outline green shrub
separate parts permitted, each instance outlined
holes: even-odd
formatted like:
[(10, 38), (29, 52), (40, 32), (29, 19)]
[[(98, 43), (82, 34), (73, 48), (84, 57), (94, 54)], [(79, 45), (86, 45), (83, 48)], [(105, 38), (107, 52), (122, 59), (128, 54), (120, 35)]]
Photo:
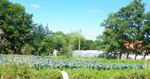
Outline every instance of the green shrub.
[(46, 78), (51, 79), (62, 79), (61, 71), (57, 69), (53, 70), (47, 67), (45, 67), (41, 69), (39, 68), (38, 70), (32, 69), (31, 73), (31, 77), (34, 79), (38, 79), (43, 78), (44, 79), (44, 78), (48, 79)]
[(57, 52), (57, 56), (61, 56), (61, 53)]
[(9, 65), (4, 64), (2, 65), (0, 65), (0, 76), (7, 79), (15, 78), (19, 78), (17, 77), (22, 78), (30, 78), (31, 68), (30, 69), (29, 65), (25, 64), (21, 66), (15, 65), (17, 64), (11, 65), (7, 64)]
[(63, 45), (61, 49), (60, 47), (60, 49), (63, 55), (64, 54), (65, 55), (71, 52), (71, 51), (68, 47), (67, 45)]
[(31, 54), (32, 51), (35, 50), (33, 46), (28, 44), (25, 44), (21, 49), (21, 51), (23, 55), (27, 55)]

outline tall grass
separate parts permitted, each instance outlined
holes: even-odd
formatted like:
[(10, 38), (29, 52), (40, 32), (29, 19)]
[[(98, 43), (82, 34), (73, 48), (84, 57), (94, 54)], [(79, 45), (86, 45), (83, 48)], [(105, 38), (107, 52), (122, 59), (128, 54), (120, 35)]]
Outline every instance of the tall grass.
[(70, 79), (132, 79), (130, 78), (137, 79), (141, 79), (139, 78), (144, 79), (150, 78), (150, 67), (147, 71), (147, 69), (141, 70), (133, 69), (135, 70), (131, 69), (121, 70), (120, 69), (116, 70), (108, 70), (102, 71), (92, 70), (80, 68), (81, 69), (71, 69), (73, 70), (68, 69), (64, 70), (68, 73)]
[(49, 68), (45, 67), (42, 69), (39, 68), (39, 70), (34, 69), (36, 68), (32, 68), (27, 64), (26, 64), (19, 66), (15, 64), (14, 65), (4, 64), (2, 65), (0, 65), (0, 79), (32, 79), (30, 78), (35, 79), (43, 79), (47, 78), (52, 79), (62, 79), (61, 71), (57, 69), (53, 70)]

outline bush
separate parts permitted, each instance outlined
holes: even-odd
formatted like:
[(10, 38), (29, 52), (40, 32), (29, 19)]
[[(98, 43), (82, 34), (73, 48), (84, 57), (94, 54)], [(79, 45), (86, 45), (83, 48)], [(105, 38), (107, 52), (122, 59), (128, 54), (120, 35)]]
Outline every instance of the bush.
[(67, 45), (63, 45), (61, 49), (60, 47), (61, 52), (62, 50), (62, 54), (66, 54), (72, 51), (68, 48), (68, 46)]
[(35, 50), (33, 46), (28, 44), (25, 44), (21, 49), (21, 51), (23, 55), (27, 55), (31, 54), (32, 51)]
[(31, 77), (29, 76), (31, 73), (31, 69), (29, 65), (25, 64), (21, 66), (18, 66), (18, 65), (14, 63), (14, 65), (8, 65), (10, 64), (6, 65), (7, 64), (0, 65), (0, 77), (3, 78), (9, 79), (21, 77), (19, 78), (27, 78)]
[(72, 57), (72, 53), (70, 52), (69, 51), (66, 55), (66, 57), (70, 59)]
[(66, 58), (68, 58), (72, 57), (72, 55), (71, 50), (66, 46), (68, 45), (64, 45), (62, 46), (64, 47), (60, 48), (62, 52), (62, 54), (66, 56)]
[(57, 56), (61, 56), (61, 53), (57, 52)]
[(14, 53), (11, 49), (11, 43), (5, 38), (4, 37), (3, 42), (0, 42), (0, 53), (5, 54), (13, 54)]

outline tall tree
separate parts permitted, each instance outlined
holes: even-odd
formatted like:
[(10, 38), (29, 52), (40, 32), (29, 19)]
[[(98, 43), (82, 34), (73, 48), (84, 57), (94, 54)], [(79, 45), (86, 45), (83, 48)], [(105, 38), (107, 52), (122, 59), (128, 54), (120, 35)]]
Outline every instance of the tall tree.
[(60, 50), (60, 47), (64, 46), (62, 45), (67, 45), (67, 40), (68, 40), (66, 35), (62, 32), (60, 31), (58, 31), (52, 34), (54, 43), (56, 44), (56, 49), (59, 50)]
[(31, 46), (32, 44), (35, 49), (33, 52), (33, 53), (37, 51), (38, 51), (39, 46), (40, 46), (42, 41), (46, 36), (50, 36), (52, 34), (52, 30), (49, 30), (48, 25), (47, 23), (47, 25), (44, 29), (44, 26), (41, 24), (35, 24), (33, 28), (32, 29), (32, 34), (34, 35), (33, 38), (34, 38), (30, 44)]
[(144, 23), (143, 30), (143, 34), (145, 37), (143, 44), (144, 43), (146, 47), (146, 54), (144, 55), (148, 54), (148, 51), (150, 54), (150, 11), (148, 12), (144, 15), (145, 22)]
[(2, 39), (7, 39), (11, 44), (11, 48), (13, 51), (13, 53), (20, 53), (20, 50), (21, 48), (24, 44), (29, 42), (32, 36), (31, 30), (33, 26), (33, 22), (32, 19), (33, 15), (31, 14), (29, 14), (25, 12), (25, 8), (19, 4), (14, 4), (6, 0), (0, 0), (0, 28), (3, 30), (4, 34), (2, 37)]
[[(129, 45), (130, 47), (130, 43), (134, 41), (135, 43), (136, 41), (136, 50), (138, 50), (138, 42), (139, 40), (143, 40), (142, 37), (143, 39), (143, 35), (140, 33), (142, 33), (143, 25), (143, 21), (144, 21), (143, 17), (145, 9), (144, 10), (145, 3), (141, 3), (141, 0), (135, 0), (133, 1), (128, 5), (126, 7), (122, 7), (120, 10), (120, 11), (117, 12), (116, 16), (121, 18), (121, 19), (126, 21), (127, 22), (126, 25), (123, 26), (126, 27), (125, 35), (127, 36), (127, 39), (124, 40), (129, 41)], [(129, 48), (128, 52), (128, 54), (130, 50)], [(138, 52), (136, 51), (135, 53), (137, 54)], [(134, 52), (133, 50), (132, 52)]]
[[(108, 18), (102, 23), (101, 22), (101, 26), (103, 26), (107, 29), (108, 28), (112, 31), (110, 36), (112, 36), (112, 38), (110, 39), (119, 39), (115, 42), (118, 43), (120, 45), (119, 48), (120, 52), (123, 53), (121, 52), (126, 52), (126, 50), (124, 50), (124, 40), (129, 41), (129, 43), (133, 41), (134, 42), (136, 43), (136, 48), (135, 52), (137, 56), (138, 52), (136, 51), (140, 48), (138, 48), (139, 43), (138, 42), (139, 40), (143, 40), (144, 35), (142, 33), (144, 32), (142, 32), (144, 24), (143, 24), (145, 20), (144, 17), (145, 7), (144, 9), (145, 3), (141, 3), (141, 0), (135, 0), (133, 1), (128, 5), (126, 7), (122, 7), (118, 12), (109, 14)], [(131, 50), (128, 50), (128, 54), (129, 52)], [(111, 46), (112, 47), (108, 49), (110, 49), (113, 47)], [(113, 40), (110, 41), (114, 42), (113, 41)], [(107, 36), (106, 34), (105, 36)]]
[[(123, 46), (123, 41), (125, 38), (126, 37), (124, 33), (125, 29), (124, 25), (125, 25), (126, 22), (120, 18), (118, 17), (116, 17), (116, 13), (111, 13), (107, 16), (109, 17), (101, 23), (101, 26), (105, 27), (105, 30), (102, 36), (104, 38), (101, 40), (105, 40), (103, 42), (103, 44), (106, 44), (105, 50), (109, 52), (116, 51), (120, 52), (120, 55), (123, 51), (124, 53)], [(119, 40), (116, 40), (117, 39)]]
[(45, 36), (40, 45), (37, 52), (35, 53), (38, 55), (48, 55), (50, 53), (48, 52), (53, 52), (55, 48), (55, 43), (54, 45), (53, 37), (51, 36)]

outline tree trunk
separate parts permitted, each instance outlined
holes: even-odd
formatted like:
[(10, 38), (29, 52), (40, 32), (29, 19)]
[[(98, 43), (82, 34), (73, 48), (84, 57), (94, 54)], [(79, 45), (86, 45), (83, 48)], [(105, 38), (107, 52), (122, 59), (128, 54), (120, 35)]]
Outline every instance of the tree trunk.
[(136, 50), (135, 56), (135, 60), (136, 60), (137, 54), (138, 52)]
[(105, 52), (103, 55), (103, 58), (106, 58), (104, 56)]
[(146, 48), (146, 53), (144, 54), (144, 58), (145, 60), (145, 56), (147, 55), (147, 46)]
[(128, 59), (130, 48), (130, 40), (129, 43), (129, 47), (127, 55), (127, 59)]
[(17, 54), (21, 54), (21, 50), (20, 52), (22, 45), (20, 45), (17, 50), (16, 53)]
[(127, 60), (129, 56), (129, 53), (127, 53)]
[(122, 55), (122, 53), (120, 53), (120, 55), (119, 59), (121, 59)]
[(114, 58), (115, 60), (116, 51), (114, 54)]
[(136, 61), (137, 54), (135, 54), (135, 59)]
[(109, 60), (108, 53), (106, 54), (107, 56), (108, 61)]

